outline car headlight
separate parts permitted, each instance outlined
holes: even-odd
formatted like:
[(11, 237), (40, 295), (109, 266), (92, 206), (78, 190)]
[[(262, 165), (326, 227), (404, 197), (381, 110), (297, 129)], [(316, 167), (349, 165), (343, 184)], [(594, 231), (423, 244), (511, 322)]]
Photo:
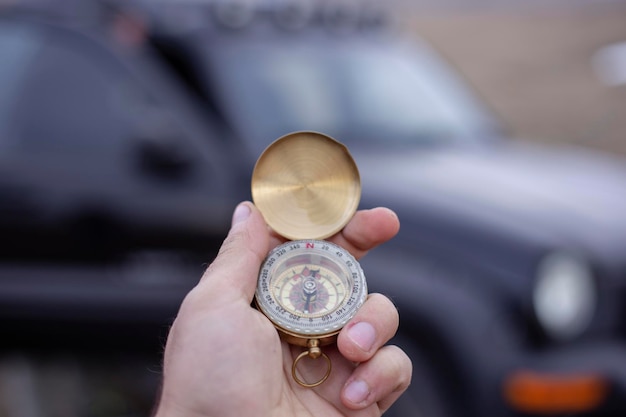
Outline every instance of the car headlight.
[(597, 290), (591, 268), (585, 260), (571, 254), (557, 252), (546, 256), (538, 266), (535, 286), (533, 292), (533, 304), (535, 315), (546, 333), (554, 339), (563, 341), (572, 339), (582, 334), (588, 327), (593, 317), (597, 303)]

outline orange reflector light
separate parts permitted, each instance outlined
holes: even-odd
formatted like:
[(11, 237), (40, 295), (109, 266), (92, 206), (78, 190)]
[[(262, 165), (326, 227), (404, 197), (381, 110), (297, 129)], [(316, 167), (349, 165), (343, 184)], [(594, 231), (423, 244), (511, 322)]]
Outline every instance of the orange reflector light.
[(600, 376), (588, 374), (566, 375), (547, 374), (528, 371), (518, 371), (509, 376), (503, 387), (505, 398), (509, 404), (519, 411), (543, 414), (572, 413), (589, 411), (599, 406), (606, 397), (608, 390), (608, 382)]

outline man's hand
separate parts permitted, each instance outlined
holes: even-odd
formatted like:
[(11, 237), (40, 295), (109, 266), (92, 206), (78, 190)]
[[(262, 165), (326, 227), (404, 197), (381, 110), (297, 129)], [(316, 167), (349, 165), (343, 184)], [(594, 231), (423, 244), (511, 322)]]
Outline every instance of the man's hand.
[[(157, 411), (157, 417), (211, 416), (380, 416), (409, 386), (412, 369), (411, 362), (404, 352), (395, 346), (384, 346), (395, 333), (398, 326), (398, 314), (390, 300), (379, 294), (371, 294), (357, 314), (340, 332), (336, 345), (322, 348), (332, 361), (332, 372), (327, 381), (313, 389), (303, 388), (292, 379), (291, 370), (292, 362), (304, 349), (281, 341), (275, 328), (263, 314), (251, 307), (260, 266), (270, 249), (284, 241), (269, 230), (260, 213), (252, 203), (246, 202), (239, 205), (235, 211), (231, 230), (214, 262), (210, 265), (199, 283), (186, 297), (170, 332), (164, 355), (164, 378), (160, 402)], [(328, 240), (335, 242), (360, 259), (369, 250), (395, 236), (399, 228), (397, 216), (387, 208), (358, 211), (344, 230)], [(304, 358), (297, 366), (304, 380), (316, 380), (327, 364)]]

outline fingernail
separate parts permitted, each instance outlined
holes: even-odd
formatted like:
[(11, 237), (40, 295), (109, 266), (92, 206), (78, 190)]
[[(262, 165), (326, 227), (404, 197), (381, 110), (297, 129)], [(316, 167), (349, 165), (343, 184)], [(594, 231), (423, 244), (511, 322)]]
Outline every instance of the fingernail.
[(348, 336), (359, 348), (365, 352), (369, 352), (372, 348), (376, 338), (375, 330), (373, 326), (366, 322), (359, 322), (350, 328), (348, 332)]
[(246, 220), (249, 216), (251, 212), (250, 208), (247, 204), (243, 203), (240, 203), (236, 208), (233, 214), (232, 219), (232, 226), (233, 226)]
[(354, 404), (359, 404), (365, 401), (370, 393), (369, 387), (364, 381), (360, 380), (355, 380), (347, 385), (344, 391), (344, 395), (346, 399), (350, 402)]

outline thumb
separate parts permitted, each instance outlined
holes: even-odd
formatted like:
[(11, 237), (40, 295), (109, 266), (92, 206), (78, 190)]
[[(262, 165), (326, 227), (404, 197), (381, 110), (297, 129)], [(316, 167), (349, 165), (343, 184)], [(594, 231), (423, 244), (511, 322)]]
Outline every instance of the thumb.
[(231, 228), (219, 251), (218, 255), (205, 272), (198, 287), (204, 287), (214, 295), (222, 298), (226, 301), (243, 298), (249, 303), (253, 298), (261, 263), (269, 251), (269, 230), (260, 212), (251, 202), (243, 202), (238, 205), (233, 214)]

